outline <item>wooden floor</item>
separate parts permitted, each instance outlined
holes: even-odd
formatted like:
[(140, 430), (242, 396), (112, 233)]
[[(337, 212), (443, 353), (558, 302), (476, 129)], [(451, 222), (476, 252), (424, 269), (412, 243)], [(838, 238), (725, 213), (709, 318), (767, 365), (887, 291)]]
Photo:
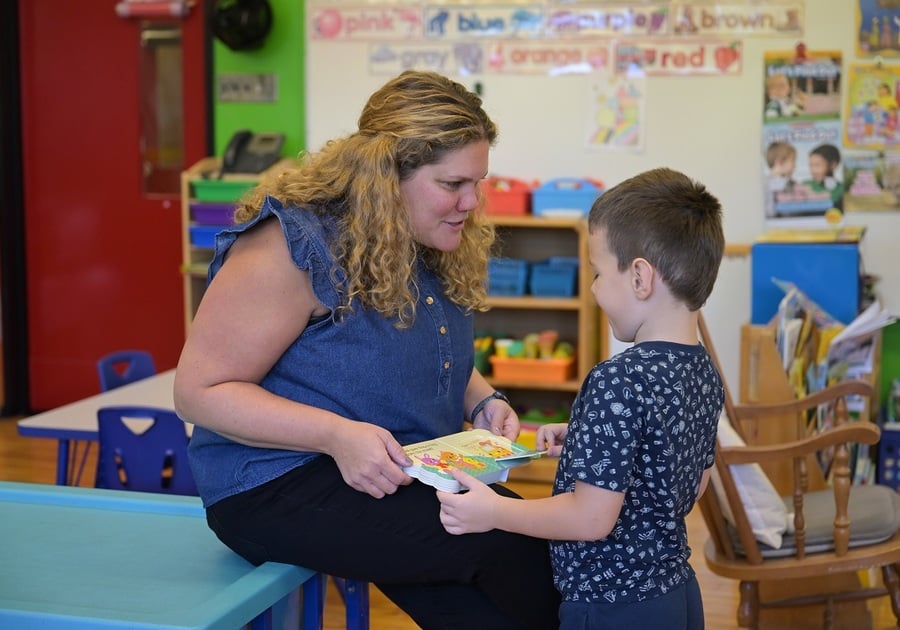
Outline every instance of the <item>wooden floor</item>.
[[(19, 437), (16, 431), (15, 418), (0, 418), (0, 480), (51, 484), (55, 482), (56, 442), (49, 440)], [(735, 617), (737, 602), (737, 586), (734, 582), (716, 577), (707, 570), (702, 555), (702, 549), (707, 537), (707, 530), (698, 512), (688, 516), (689, 539), (694, 552), (691, 564), (697, 572), (703, 596), (707, 629), (713, 630), (729, 630), (737, 628)], [(886, 597), (871, 601), (867, 608), (845, 609), (837, 608), (837, 628), (851, 630), (896, 628)], [(821, 627), (821, 608), (811, 607), (789, 611), (764, 611), (761, 628), (765, 630), (810, 630)], [(373, 587), (371, 591), (371, 630), (414, 630), (418, 626)], [(325, 630), (339, 630), (345, 628), (342, 605), (338, 593), (332, 587), (328, 594), (325, 624)], [(539, 497), (549, 495), (549, 483), (511, 482), (511, 486), (524, 497)], [(95, 463), (94, 457), (88, 457), (80, 485), (87, 486)], [(95, 456), (95, 446), (90, 453)]]

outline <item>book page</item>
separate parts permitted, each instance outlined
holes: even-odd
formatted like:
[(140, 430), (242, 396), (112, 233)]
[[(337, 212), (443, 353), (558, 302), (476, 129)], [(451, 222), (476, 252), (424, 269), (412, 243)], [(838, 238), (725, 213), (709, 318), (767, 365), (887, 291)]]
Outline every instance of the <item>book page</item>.
[[(449, 471), (454, 468), (462, 470), (488, 484), (505, 480), (510, 467), (526, 463), (538, 454), (521, 445), (483, 429), (473, 429), (405, 446), (404, 451), (415, 463), (403, 469), (407, 474), (439, 489), (450, 492), (459, 492), (462, 488)], [(503, 457), (512, 457), (511, 461), (497, 461)]]

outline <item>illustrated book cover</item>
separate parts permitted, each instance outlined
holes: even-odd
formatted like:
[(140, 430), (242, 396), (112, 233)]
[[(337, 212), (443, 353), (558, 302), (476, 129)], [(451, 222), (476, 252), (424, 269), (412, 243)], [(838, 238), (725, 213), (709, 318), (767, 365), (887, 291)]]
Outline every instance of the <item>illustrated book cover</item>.
[(534, 450), (483, 429), (474, 429), (404, 446), (404, 451), (413, 461), (413, 465), (403, 469), (407, 474), (440, 490), (455, 493), (465, 489), (453, 477), (449, 471), (453, 468), (460, 469), (488, 484), (506, 481), (509, 468), (526, 463), (546, 452)]

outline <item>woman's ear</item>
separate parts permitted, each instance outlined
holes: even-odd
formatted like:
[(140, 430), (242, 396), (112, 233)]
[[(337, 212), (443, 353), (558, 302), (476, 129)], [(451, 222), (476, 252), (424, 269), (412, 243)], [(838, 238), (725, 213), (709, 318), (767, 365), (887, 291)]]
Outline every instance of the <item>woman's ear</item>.
[(645, 300), (652, 295), (655, 271), (652, 265), (645, 258), (635, 258), (631, 265), (631, 272), (632, 276), (631, 281), (632, 289), (638, 300)]

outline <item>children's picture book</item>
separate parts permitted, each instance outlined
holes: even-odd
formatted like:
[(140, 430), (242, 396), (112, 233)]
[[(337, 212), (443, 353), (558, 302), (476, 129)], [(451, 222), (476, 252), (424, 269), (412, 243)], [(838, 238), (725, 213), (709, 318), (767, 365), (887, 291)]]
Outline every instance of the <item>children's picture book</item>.
[(454, 468), (462, 470), (488, 484), (506, 481), (509, 468), (527, 463), (547, 452), (529, 448), (483, 429), (473, 429), (433, 439), (404, 446), (404, 451), (413, 461), (413, 465), (403, 469), (407, 474), (442, 491), (457, 493), (465, 488), (451, 476), (450, 470)]

